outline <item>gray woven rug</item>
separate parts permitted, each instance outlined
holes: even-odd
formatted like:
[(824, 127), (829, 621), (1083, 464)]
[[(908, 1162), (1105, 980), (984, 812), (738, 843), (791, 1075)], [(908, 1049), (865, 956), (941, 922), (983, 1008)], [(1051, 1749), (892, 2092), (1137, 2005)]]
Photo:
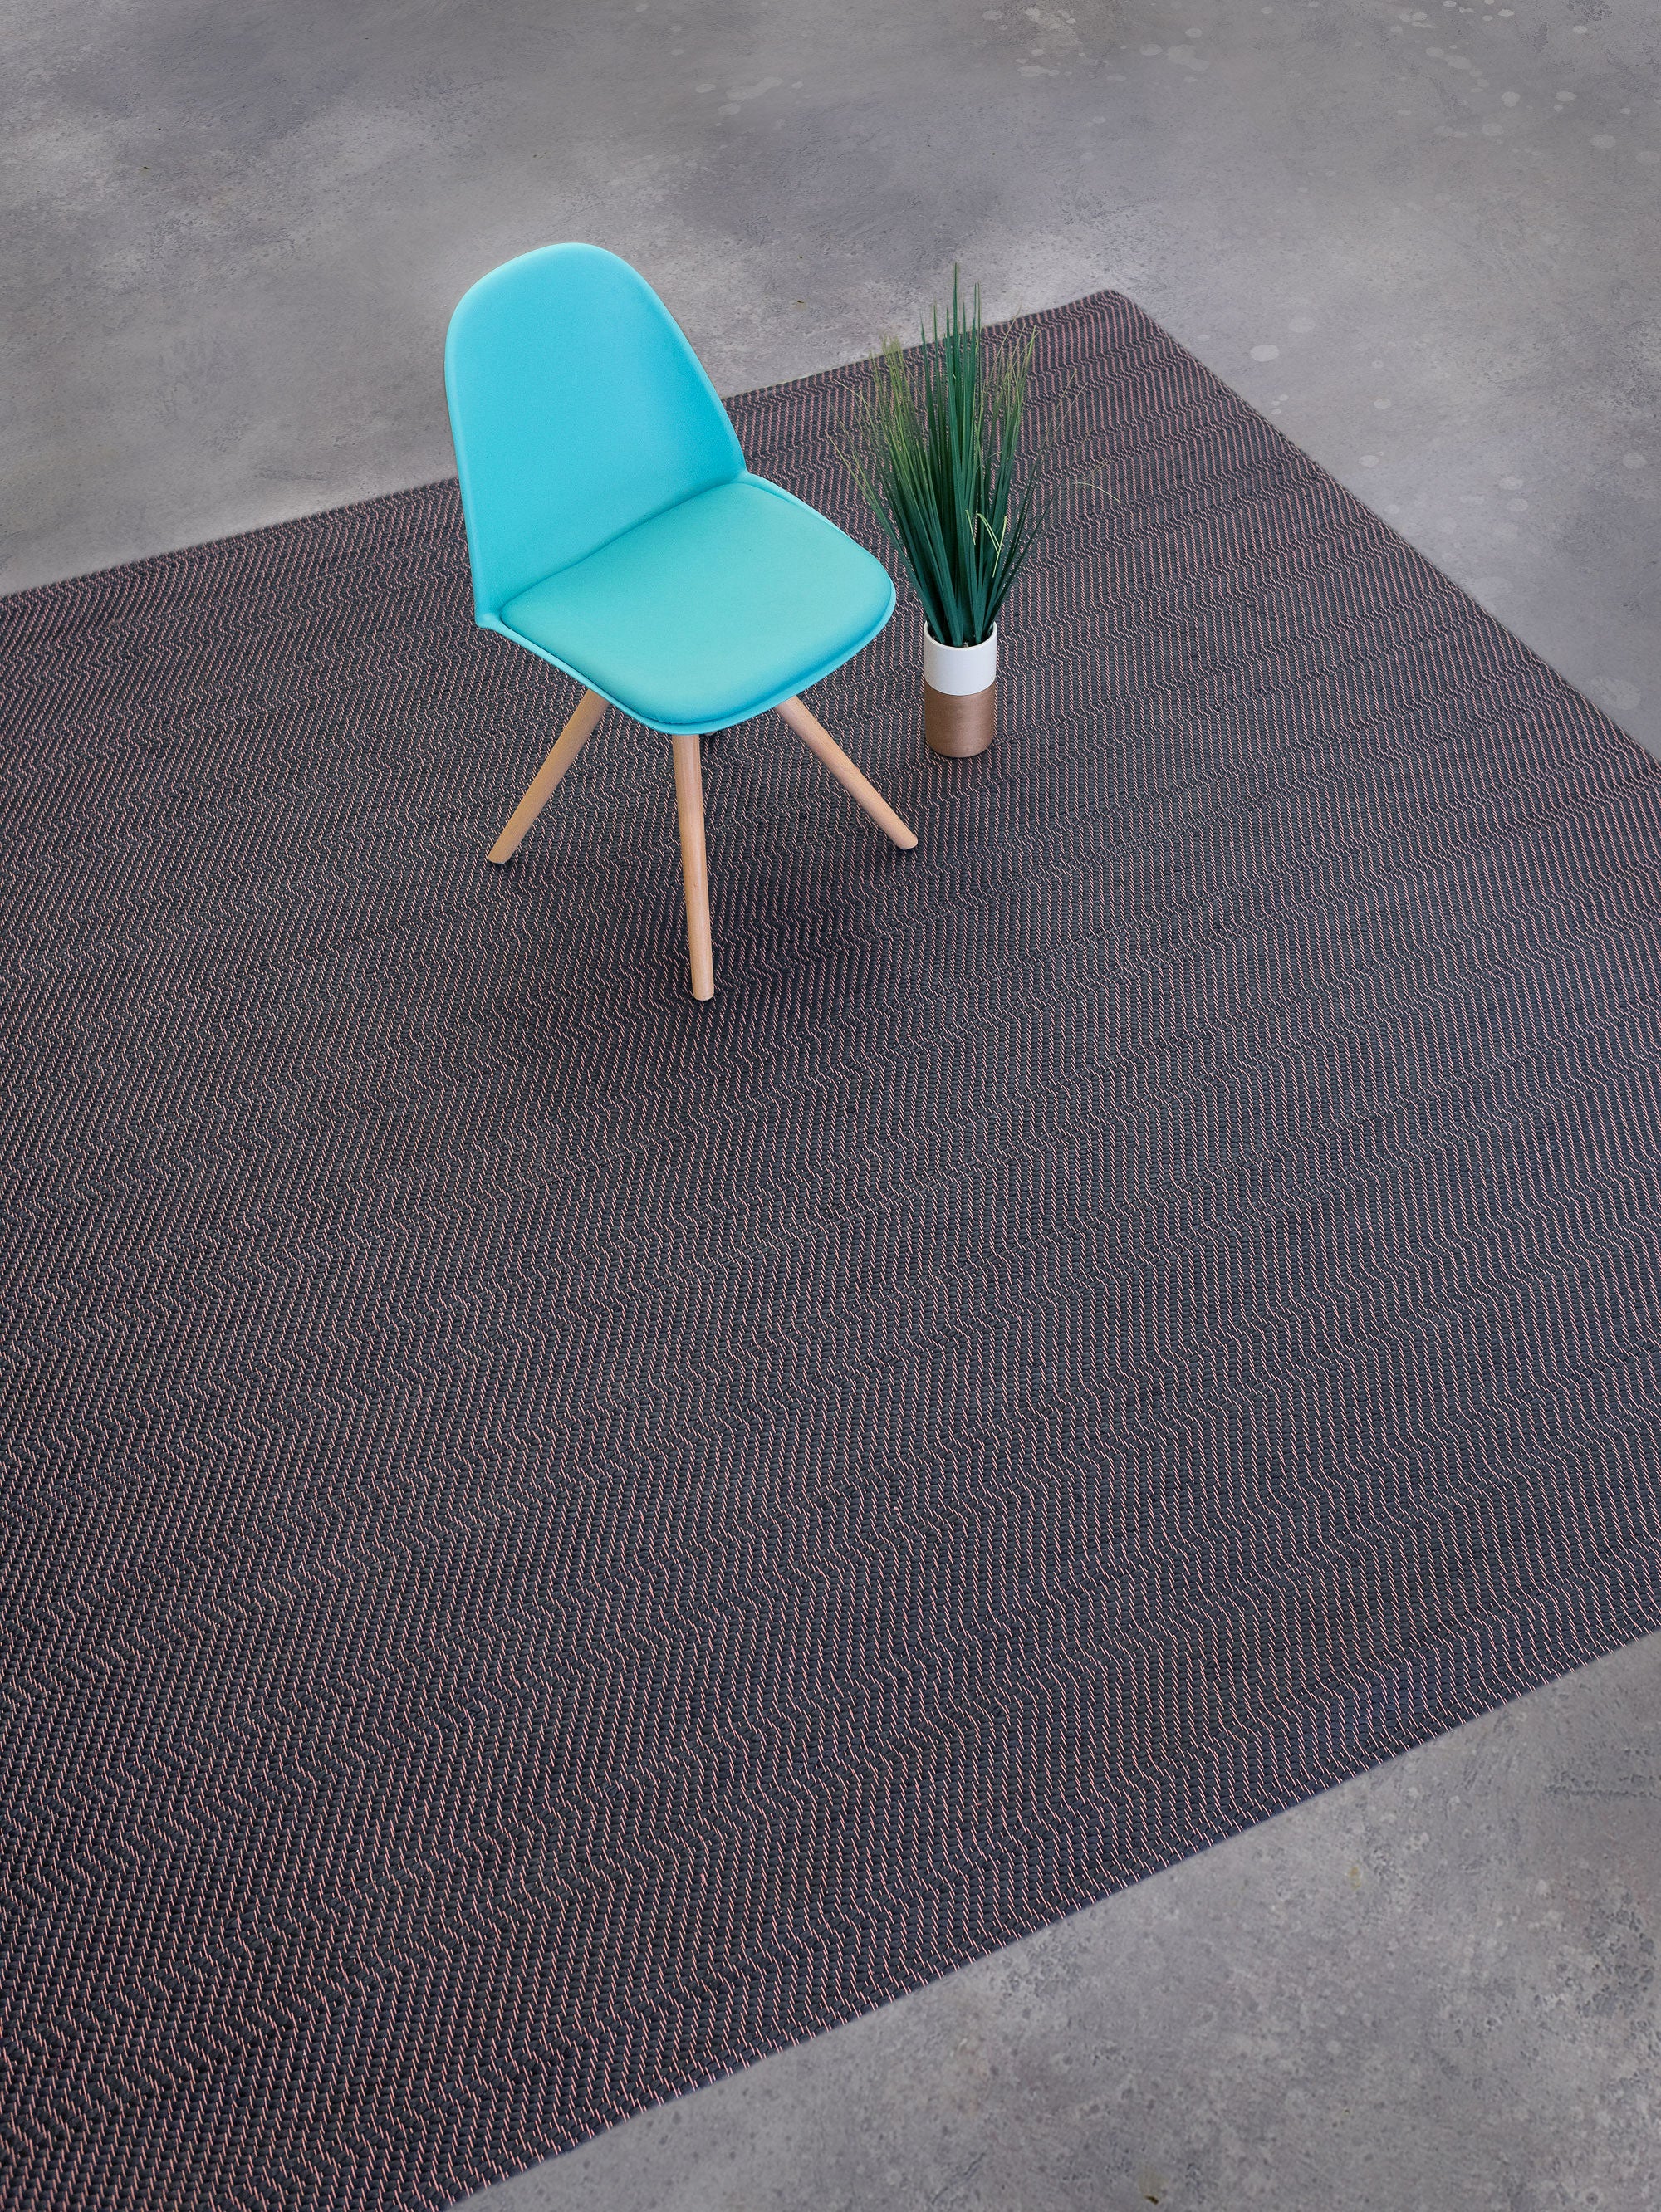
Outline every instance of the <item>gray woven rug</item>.
[[(913, 614), (814, 700), (922, 839), (897, 854), (774, 720), (706, 744), (718, 998), (689, 1000), (668, 745), (608, 719), (512, 869), (483, 859), (573, 699), (554, 672), (473, 632), (454, 488), (443, 484), (4, 601), (0, 1421), (0, 2196), (15, 2205), (439, 2207), (658, 2098), (876, 2004), (1661, 1622), (1657, 1426), (1660, 769), (1124, 301), (1106, 295), (1037, 319), (1043, 392), (1077, 372), (1070, 513), (1006, 623), (1001, 738), (974, 764), (924, 757)], [(751, 461), (871, 539), (830, 442), (853, 371), (735, 403)]]

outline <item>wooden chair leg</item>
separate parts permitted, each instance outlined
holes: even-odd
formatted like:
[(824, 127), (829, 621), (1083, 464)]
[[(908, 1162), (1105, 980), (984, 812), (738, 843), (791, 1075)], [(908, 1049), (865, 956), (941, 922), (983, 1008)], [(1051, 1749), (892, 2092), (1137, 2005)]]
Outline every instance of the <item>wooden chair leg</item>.
[(487, 857), (490, 862), (501, 864), (509, 860), (601, 718), (606, 702), (593, 690), (586, 690), (552, 749)]
[(901, 849), (915, 848), (918, 839), (843, 751), (836, 744), (797, 696), (781, 702), (778, 710), (784, 720)]
[(697, 1000), (708, 1000), (715, 993), (701, 771), (700, 739), (697, 732), (672, 737), (683, 868), (692, 996)]

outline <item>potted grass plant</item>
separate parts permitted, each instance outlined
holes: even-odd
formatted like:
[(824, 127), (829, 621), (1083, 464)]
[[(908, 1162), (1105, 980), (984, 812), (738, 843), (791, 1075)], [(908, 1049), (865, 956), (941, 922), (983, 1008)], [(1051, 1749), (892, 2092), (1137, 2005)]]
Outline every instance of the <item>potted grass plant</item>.
[(924, 614), (924, 732), (934, 753), (960, 759), (984, 751), (995, 734), (998, 613), (1027, 562), (1052, 502), (1042, 446), (1017, 477), (1035, 342), (1000, 343), (983, 331), (978, 285), (966, 309), (954, 265), (950, 314), (942, 331), (938, 307), (913, 360), (891, 338), (873, 359), (871, 384), (859, 402), (844, 452), (861, 490), (904, 562)]

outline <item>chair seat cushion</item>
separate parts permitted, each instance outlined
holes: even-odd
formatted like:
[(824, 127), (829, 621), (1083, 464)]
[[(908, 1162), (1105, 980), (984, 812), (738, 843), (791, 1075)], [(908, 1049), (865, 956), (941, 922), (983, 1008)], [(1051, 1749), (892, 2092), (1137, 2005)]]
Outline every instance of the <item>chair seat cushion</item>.
[(880, 563), (824, 517), (771, 483), (747, 474), (699, 494), (646, 521), (508, 601), (497, 617), (506, 629), (649, 726), (672, 732), (721, 729), (763, 712), (833, 671), (882, 629), (895, 605), (892, 583)]

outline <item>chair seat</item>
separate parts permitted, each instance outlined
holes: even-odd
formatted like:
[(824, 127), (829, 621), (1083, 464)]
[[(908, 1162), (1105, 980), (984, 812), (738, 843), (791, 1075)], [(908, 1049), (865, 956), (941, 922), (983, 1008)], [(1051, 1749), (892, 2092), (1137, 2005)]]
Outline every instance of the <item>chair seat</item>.
[(745, 475), (700, 493), (636, 526), (508, 601), (497, 617), (503, 628), (642, 723), (668, 732), (703, 732), (729, 726), (777, 705), (840, 665), (883, 628), (895, 604), (892, 583), (882, 565), (827, 520), (766, 480)]

